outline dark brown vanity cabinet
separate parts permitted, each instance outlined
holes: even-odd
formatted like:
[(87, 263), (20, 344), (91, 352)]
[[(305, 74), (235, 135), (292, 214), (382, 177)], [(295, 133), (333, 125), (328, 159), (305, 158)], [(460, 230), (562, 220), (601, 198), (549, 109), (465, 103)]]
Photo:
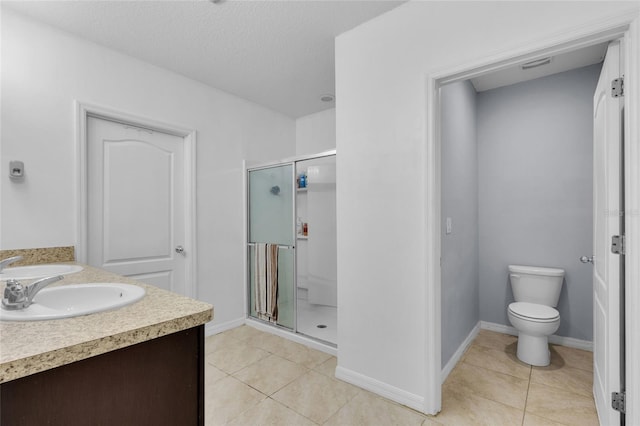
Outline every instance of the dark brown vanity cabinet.
[(204, 425), (204, 325), (153, 339), (4, 383), (0, 385), (0, 424), (4, 426), (79, 425), (158, 426), (162, 425), (173, 426)]

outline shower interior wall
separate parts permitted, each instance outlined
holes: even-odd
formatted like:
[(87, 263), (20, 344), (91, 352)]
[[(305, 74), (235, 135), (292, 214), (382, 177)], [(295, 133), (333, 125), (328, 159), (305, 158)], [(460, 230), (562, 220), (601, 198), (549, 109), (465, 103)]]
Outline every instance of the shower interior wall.
[[(562, 323), (556, 335), (587, 341), (592, 341), (592, 293), (591, 268), (580, 263), (577, 258), (592, 251), (592, 98), (602, 64), (598, 64), (476, 94), (469, 81), (450, 84), (442, 88), (442, 297), (442, 366), (446, 364), (480, 320), (510, 327), (505, 308), (513, 299), (507, 272), (508, 264), (525, 264), (565, 268), (566, 275), (558, 307)], [(451, 217), (451, 234), (446, 233), (446, 217)]]
[(297, 237), (297, 275), (298, 297), (303, 299), (314, 305), (337, 306), (337, 302), (336, 207), (336, 182), (335, 155), (302, 161), (296, 163), (296, 176), (304, 174), (309, 182), (307, 188), (298, 189), (296, 200), (297, 215), (299, 222), (307, 224), (308, 235), (301, 235), (302, 229), (299, 230)]

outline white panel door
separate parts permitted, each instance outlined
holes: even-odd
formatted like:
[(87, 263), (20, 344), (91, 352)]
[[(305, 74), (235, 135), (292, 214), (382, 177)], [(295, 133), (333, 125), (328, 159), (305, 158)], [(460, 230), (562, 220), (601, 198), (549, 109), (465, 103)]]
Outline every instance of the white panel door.
[(186, 262), (187, 248), (180, 254), (175, 249), (185, 244), (185, 200), (184, 140), (180, 137), (89, 116), (87, 120), (88, 208), (88, 264), (169, 290), (186, 295)]
[(620, 99), (611, 96), (611, 81), (620, 76), (620, 46), (618, 42), (612, 42), (609, 47), (594, 97), (594, 261), (593, 276), (594, 298), (593, 304), (594, 314), (594, 393), (600, 424), (605, 425), (620, 425), (620, 414), (611, 408), (611, 393), (620, 390), (620, 256), (611, 252), (611, 236), (620, 234), (621, 226), (621, 179), (622, 103)]

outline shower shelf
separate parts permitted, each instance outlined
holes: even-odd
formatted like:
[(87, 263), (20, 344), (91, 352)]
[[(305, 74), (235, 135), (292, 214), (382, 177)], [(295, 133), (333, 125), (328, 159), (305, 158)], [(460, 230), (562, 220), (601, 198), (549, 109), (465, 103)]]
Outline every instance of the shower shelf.
[(297, 188), (297, 192), (307, 192), (308, 188), (306, 187), (302, 188)]
[(297, 239), (300, 240), (308, 240), (308, 236), (301, 235), (297, 235)]

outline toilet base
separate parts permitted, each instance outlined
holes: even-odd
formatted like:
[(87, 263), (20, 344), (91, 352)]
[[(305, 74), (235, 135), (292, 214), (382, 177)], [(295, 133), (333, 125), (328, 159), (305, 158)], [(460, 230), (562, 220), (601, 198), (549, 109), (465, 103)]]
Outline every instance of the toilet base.
[(527, 335), (521, 332), (518, 337), (517, 348), (517, 358), (526, 363), (535, 366), (548, 366), (550, 363), (550, 353), (548, 345), (548, 336), (535, 336)]

